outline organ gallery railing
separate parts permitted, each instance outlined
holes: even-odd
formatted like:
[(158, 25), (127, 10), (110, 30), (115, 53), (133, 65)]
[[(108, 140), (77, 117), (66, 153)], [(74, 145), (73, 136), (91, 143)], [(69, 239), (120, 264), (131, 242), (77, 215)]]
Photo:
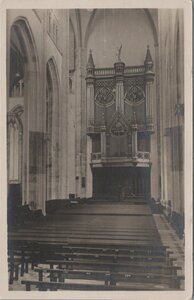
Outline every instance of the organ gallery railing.
[[(124, 72), (125, 75), (137, 74), (140, 75), (145, 73), (145, 67), (144, 65), (140, 66), (142, 65), (138, 66), (131, 66), (125, 67)], [(95, 77), (99, 77), (114, 76), (115, 74), (115, 69), (113, 68), (97, 68), (99, 69), (95, 69), (94, 72)]]
[(135, 157), (133, 157), (130, 155), (124, 154), (126, 155), (115, 156), (109, 157), (111, 156), (102, 157), (102, 156), (101, 152), (91, 153), (91, 161), (101, 160), (103, 158), (108, 160), (113, 159), (120, 159), (125, 158), (141, 160), (146, 161), (150, 161), (151, 158), (150, 153), (151, 152), (138, 151)]

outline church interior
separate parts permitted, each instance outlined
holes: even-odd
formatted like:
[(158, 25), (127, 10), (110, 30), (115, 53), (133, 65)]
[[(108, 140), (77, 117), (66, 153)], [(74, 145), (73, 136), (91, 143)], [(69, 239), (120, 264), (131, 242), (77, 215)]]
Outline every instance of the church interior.
[(184, 290), (184, 91), (184, 42), (183, 9), (8, 9), (7, 15), (7, 165), (8, 272), (9, 290), (33, 291), (88, 290), (118, 291), (123, 290)]

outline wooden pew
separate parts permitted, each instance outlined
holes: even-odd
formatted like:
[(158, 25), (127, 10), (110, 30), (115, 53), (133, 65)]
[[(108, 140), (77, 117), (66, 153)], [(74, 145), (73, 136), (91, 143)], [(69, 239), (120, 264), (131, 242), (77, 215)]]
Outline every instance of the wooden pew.
[(17, 237), (11, 238), (10, 236), (9, 244), (9, 248), (11, 249), (20, 247), (25, 245), (26, 247), (33, 248), (42, 246), (46, 249), (53, 247), (53, 248), (58, 247), (71, 247), (72, 249), (81, 248), (87, 248), (87, 250), (96, 248), (97, 249), (110, 249), (114, 250), (115, 249), (121, 251), (141, 251), (149, 253), (161, 253), (162, 251), (164, 254), (169, 247), (156, 244), (144, 244), (143, 246), (136, 243), (135, 242), (131, 244), (125, 243), (126, 244), (114, 243), (114, 241), (110, 241), (112, 242), (107, 244), (105, 240), (103, 243), (97, 243), (92, 239), (91, 238), (89, 242), (87, 241), (82, 241), (78, 243), (76, 241), (74, 242), (65, 241), (61, 240), (59, 241), (54, 238), (51, 240), (46, 240), (46, 241), (35, 239), (28, 239), (24, 238), (21, 236), (22, 237)]
[[(35, 248), (24, 248), (20, 250), (11, 251), (16, 255), (31, 255), (31, 259), (44, 256), (48, 258), (51, 257), (58, 257), (68, 259), (96, 259), (118, 261), (123, 261), (154, 262), (167, 262), (170, 266), (174, 259), (169, 259), (169, 256), (156, 253), (157, 255), (150, 253), (137, 253), (131, 249), (131, 251), (127, 251), (124, 253), (112, 249), (108, 249), (110, 251), (106, 251), (107, 249), (97, 249), (95, 252), (95, 247), (94, 249), (88, 248), (76, 249), (75, 248), (73, 252), (71, 248), (63, 248), (59, 249), (55, 248), (50, 249), (46, 248), (40, 246)], [(102, 250), (98, 252), (97, 250)]]
[[(48, 282), (42, 281), (37, 281), (23, 280), (20, 282), (26, 286), (26, 291), (31, 291), (31, 286), (35, 286), (40, 291), (44, 291), (51, 290), (49, 291), (66, 290), (77, 290), (94, 291), (98, 291), (96, 290), (103, 291), (120, 291), (141, 290), (154, 290), (156, 289), (154, 284), (138, 283), (136, 286), (128, 284), (128, 286), (124, 285), (115, 286), (113, 285), (105, 286), (107, 285), (97, 284), (84, 284), (76, 283), (78, 284), (72, 283)], [(170, 285), (157, 285), (157, 290), (173, 290), (175, 289), (168, 286)]]
[[(110, 285), (126, 283), (133, 281), (135, 283), (146, 281), (147, 283), (161, 279), (163, 284), (168, 284), (167, 279), (170, 280), (170, 285), (175, 286), (179, 284), (179, 278), (176, 282), (176, 277), (177, 271), (181, 268), (172, 266), (173, 260), (169, 256), (168, 248), (161, 245), (160, 239), (153, 221), (148, 209), (145, 215), (132, 214), (126, 215), (117, 215), (108, 217), (105, 228), (103, 227), (105, 223), (105, 213), (102, 217), (99, 213), (103, 208), (99, 206), (99, 212), (89, 208), (80, 212), (76, 212), (71, 208), (67, 211), (47, 217), (35, 223), (30, 221), (26, 224), (25, 228), (18, 229), (9, 233), (9, 249), (17, 256), (21, 253), (22, 261), (22, 268), (28, 272), (28, 264), (37, 265), (46, 264), (50, 265), (50, 274), (54, 279), (53, 266), (57, 266), (61, 270), (61, 274), (84, 279), (94, 279), (98, 281), (104, 281), (106, 287)], [(61, 287), (51, 286), (47, 287), (38, 283), (38, 288), (43, 289), (55, 289)], [(119, 226), (115, 226), (115, 218), (123, 218)], [(31, 285), (35, 286), (34, 282), (28, 281), (25, 288), (30, 289)], [(84, 289), (83, 286), (76, 285), (75, 287), (71, 286), (70, 289)], [(99, 217), (95, 222), (93, 222), (93, 214), (99, 214)], [(139, 209), (133, 208), (134, 213)], [(61, 289), (68, 289), (66, 285)], [(86, 214), (89, 221), (87, 225)], [(99, 219), (100, 217), (102, 221), (99, 225)], [(77, 215), (79, 215), (79, 220), (77, 221)], [(112, 212), (115, 214), (115, 207)], [(88, 274), (83, 270), (87, 269)]]
[(64, 260), (47, 260), (43, 263), (50, 265), (51, 270), (54, 266), (60, 267), (58, 268), (62, 269), (61, 268), (69, 269), (73, 269), (75, 268), (80, 270), (85, 268), (93, 270), (93, 269), (98, 270), (105, 270), (114, 271), (127, 272), (129, 271), (134, 272), (138, 271), (144, 273), (148, 272), (149, 269), (151, 272), (165, 274), (170, 274), (175, 275), (177, 274), (177, 270), (182, 269), (178, 266), (168, 266), (163, 263), (160, 264), (155, 262), (151, 263), (145, 264), (134, 262), (123, 263), (107, 262), (103, 261), (103, 262), (99, 261), (83, 260), (76, 261)]
[[(82, 260), (89, 263), (89, 262), (98, 261), (107, 263), (108, 262), (115, 262), (119, 263), (126, 262), (140, 263), (144, 262), (144, 266), (148, 265), (152, 265), (155, 263), (158, 265), (163, 265), (164, 262), (168, 266), (172, 266), (173, 259), (169, 259), (168, 255), (156, 255), (156, 256), (149, 252), (145, 254), (146, 253), (135, 253), (135, 251), (130, 252), (120, 253), (118, 249), (106, 249), (87, 248), (81, 247), (83, 248), (75, 248), (73, 252), (71, 248), (64, 247), (57, 248), (59, 247), (53, 248), (45, 247), (41, 245), (35, 245), (35, 247), (23, 247), (23, 249), (19, 250), (12, 251), (11, 253), (17, 255), (21, 255), (21, 259), (27, 266), (29, 262), (30, 263), (38, 264), (47, 262), (49, 260), (69, 260), (73, 261)], [(103, 250), (101, 251), (90, 251), (91, 250)], [(112, 250), (109, 253), (105, 250)]]
[(66, 279), (74, 279), (104, 281), (105, 286), (111, 285), (115, 285), (119, 282), (149, 282), (161, 284), (168, 284), (172, 287), (177, 288), (180, 286), (180, 282), (183, 278), (183, 276), (168, 275), (162, 274), (144, 273), (140, 273), (134, 272), (136, 273), (114, 272), (102, 271), (80, 270), (68, 270), (60, 269), (36, 268), (35, 270), (38, 274), (39, 281), (43, 281), (43, 273), (50, 273), (50, 282), (65, 282)]

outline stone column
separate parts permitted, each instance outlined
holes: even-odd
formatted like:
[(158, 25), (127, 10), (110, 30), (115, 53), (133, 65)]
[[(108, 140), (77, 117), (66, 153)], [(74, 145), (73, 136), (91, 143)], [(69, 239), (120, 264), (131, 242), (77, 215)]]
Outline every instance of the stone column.
[(124, 87), (123, 83), (124, 79), (124, 72), (125, 64), (122, 62), (116, 62), (114, 65), (115, 70), (116, 86), (116, 110), (121, 112), (124, 113)]
[[(41, 141), (40, 146), (41, 144), (39, 157), (42, 161), (38, 162), (39, 165), (40, 163), (41, 167), (39, 174), (37, 174), (37, 185), (38, 201), (38, 205), (42, 210), (43, 215), (47, 214), (46, 213), (46, 199), (46, 185), (46, 173), (45, 146), (45, 136), (44, 131), (45, 133), (46, 115), (45, 103), (46, 95), (46, 57), (45, 53), (46, 43), (46, 17), (47, 19), (46, 12), (43, 14), (42, 25), (42, 48), (43, 50), (41, 54), (41, 66), (39, 74), (40, 81), (39, 88), (39, 100), (37, 106), (37, 123), (39, 134)], [(39, 147), (38, 144), (37, 147)]]
[(82, 114), (81, 95), (82, 91), (81, 84), (81, 47), (77, 47), (76, 52), (76, 58), (77, 64), (76, 62), (75, 79), (76, 83), (75, 84), (75, 131), (75, 167), (76, 187), (76, 197), (80, 197), (81, 195), (81, 179), (82, 175), (81, 170), (81, 126)]
[(68, 178), (67, 169), (68, 171), (68, 117), (69, 119), (68, 112), (68, 100), (69, 102), (68, 93), (68, 89), (69, 67), (69, 62), (68, 58), (69, 54), (68, 52), (69, 38), (69, 11), (64, 9), (61, 12), (61, 35), (63, 38), (63, 42), (61, 46), (63, 55), (62, 58), (61, 87), (60, 91), (59, 104), (59, 163), (60, 167), (59, 180), (59, 197), (63, 199), (68, 198), (67, 192)]
[(90, 137), (88, 135), (87, 137), (87, 158), (86, 175), (86, 198), (91, 198), (93, 193), (93, 179), (91, 165), (90, 166), (91, 161), (92, 145), (92, 141)]

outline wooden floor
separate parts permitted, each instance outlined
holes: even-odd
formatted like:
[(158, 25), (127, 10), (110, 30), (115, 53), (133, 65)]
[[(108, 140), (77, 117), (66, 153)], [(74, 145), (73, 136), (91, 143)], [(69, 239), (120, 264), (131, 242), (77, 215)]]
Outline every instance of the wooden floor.
[[(9, 254), (10, 286), (16, 280), (23, 284), (27, 290), (63, 290), (67, 289), (92, 290), (167, 290), (179, 289), (181, 279), (177, 275), (178, 267), (173, 267), (173, 261), (161, 242), (155, 222), (148, 204), (143, 202), (96, 202), (66, 205), (36, 222), (27, 222), (22, 226), (15, 228), (9, 232)], [(31, 278), (37, 279), (31, 281), (26, 274), (32, 274)], [(43, 268), (48, 276), (43, 276)], [(28, 267), (32, 264), (32, 270)]]

